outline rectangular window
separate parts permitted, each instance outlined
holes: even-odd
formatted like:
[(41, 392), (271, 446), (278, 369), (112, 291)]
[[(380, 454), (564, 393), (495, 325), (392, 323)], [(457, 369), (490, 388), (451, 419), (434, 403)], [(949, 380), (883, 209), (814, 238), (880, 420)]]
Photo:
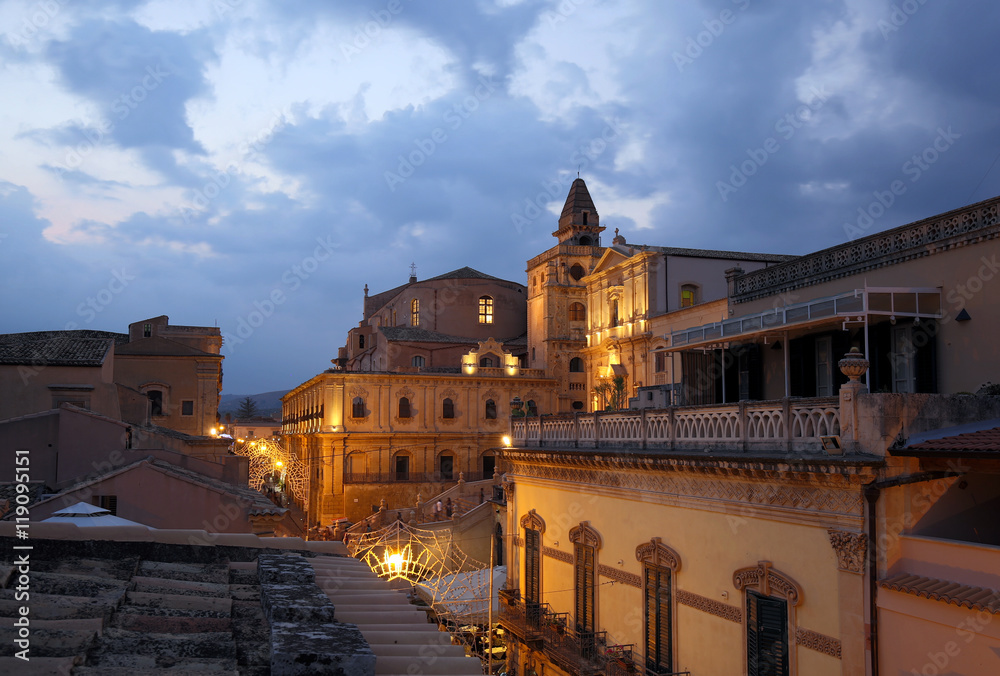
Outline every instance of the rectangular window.
[(150, 414), (153, 416), (159, 416), (163, 415), (163, 393), (158, 390), (151, 390), (146, 393), (150, 404)]
[(666, 365), (668, 353), (663, 351), (654, 353), (655, 365), (655, 372), (662, 373), (666, 371)]
[(194, 416), (194, 400), (182, 400), (182, 416)]
[(411, 302), (411, 326), (415, 327), (419, 326), (420, 316), (420, 312), (419, 310), (420, 306), (419, 299), (413, 299)]
[(671, 570), (663, 568), (650, 566), (645, 568), (645, 653), (647, 670), (656, 673), (668, 673), (672, 671), (671, 612)]
[(746, 622), (747, 638), (747, 676), (788, 676), (788, 655), (787, 606), (784, 600), (760, 595), (748, 589)]
[(108, 510), (113, 515), (117, 515), (117, 495), (100, 495), (98, 496), (94, 496), (94, 504), (99, 507)]
[(488, 296), (479, 297), (479, 324), (492, 324), (494, 316), (494, 302), (492, 298)]
[(147, 323), (143, 325), (143, 337), (151, 337), (151, 324)]

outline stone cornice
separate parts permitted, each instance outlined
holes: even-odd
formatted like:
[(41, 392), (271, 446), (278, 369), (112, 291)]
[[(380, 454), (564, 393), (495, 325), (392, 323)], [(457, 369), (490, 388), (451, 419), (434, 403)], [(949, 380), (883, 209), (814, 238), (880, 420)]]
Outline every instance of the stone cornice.
[(683, 472), (709, 476), (771, 480), (777, 472), (787, 481), (821, 482), (840, 487), (872, 481), (884, 463), (883, 459), (872, 457), (849, 459), (845, 456), (829, 457), (755, 457), (749, 454), (723, 456), (666, 451), (657, 453), (646, 451), (616, 453), (608, 450), (538, 449), (506, 448), (502, 452), (503, 457), (516, 468), (515, 473), (527, 476), (540, 476), (541, 467), (575, 468), (594, 471)]
[(1000, 236), (999, 198), (992, 199), (800, 257), (790, 261), (745, 274), (734, 280), (734, 290), (730, 298), (733, 303), (742, 303), (896, 264)]

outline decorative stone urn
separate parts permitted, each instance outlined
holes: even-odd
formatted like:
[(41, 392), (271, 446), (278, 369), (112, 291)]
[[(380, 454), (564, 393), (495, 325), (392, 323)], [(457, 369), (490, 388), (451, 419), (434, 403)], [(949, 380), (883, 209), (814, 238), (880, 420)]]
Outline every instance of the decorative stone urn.
[(864, 354), (856, 347), (852, 347), (847, 355), (837, 363), (842, 373), (849, 378), (851, 382), (859, 382), (860, 378), (866, 373), (870, 365)]

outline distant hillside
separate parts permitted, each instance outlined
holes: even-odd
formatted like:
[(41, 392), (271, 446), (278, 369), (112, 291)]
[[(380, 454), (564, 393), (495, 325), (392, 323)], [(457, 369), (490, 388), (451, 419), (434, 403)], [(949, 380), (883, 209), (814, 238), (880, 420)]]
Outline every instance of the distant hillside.
[[(257, 406), (259, 416), (270, 416), (274, 414), (279, 414), (281, 410), (281, 404), (280, 397), (284, 396), (290, 390), (283, 390), (249, 395)], [(247, 394), (225, 394), (220, 397), (219, 413), (224, 417), (228, 413), (235, 415), (240, 406), (240, 402), (248, 396)]]

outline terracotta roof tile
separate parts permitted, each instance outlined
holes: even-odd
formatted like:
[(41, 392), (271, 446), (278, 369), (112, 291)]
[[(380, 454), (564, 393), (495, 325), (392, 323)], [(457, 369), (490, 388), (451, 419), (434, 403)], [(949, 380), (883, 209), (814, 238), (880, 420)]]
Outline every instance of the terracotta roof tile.
[(7, 334), (0, 335), (0, 364), (15, 365), (19, 364), (63, 366), (98, 366), (102, 364), (112, 343), (123, 344), (128, 342), (128, 335), (110, 332), (91, 330), (77, 330), (73, 331), (47, 331)]
[(962, 584), (955, 582), (911, 574), (903, 572), (879, 582), (881, 588), (905, 593), (924, 598), (945, 602), (958, 606), (1000, 614), (1000, 591), (992, 589)]
[(948, 436), (909, 445), (900, 451), (896, 451), (893, 455), (928, 455), (943, 454), (950, 455), (987, 454), (997, 453), (1000, 457), (1000, 426), (994, 428)]

